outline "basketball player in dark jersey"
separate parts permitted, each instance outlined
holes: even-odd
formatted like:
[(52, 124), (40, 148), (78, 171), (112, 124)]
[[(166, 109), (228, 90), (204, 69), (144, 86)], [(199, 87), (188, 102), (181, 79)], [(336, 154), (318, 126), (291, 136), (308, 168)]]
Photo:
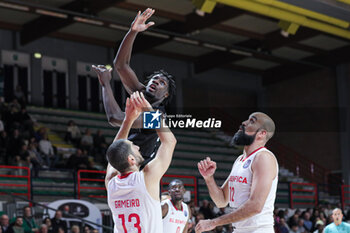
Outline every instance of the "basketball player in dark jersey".
[[(145, 84), (142, 84), (138, 79), (135, 73), (130, 66), (130, 60), (134, 41), (138, 33), (147, 30), (150, 26), (154, 25), (154, 22), (145, 23), (153, 15), (154, 10), (149, 8), (142, 13), (139, 11), (131, 25), (130, 29), (125, 36), (120, 46), (117, 54), (114, 60), (114, 67), (118, 73), (123, 85), (128, 93), (130, 94), (136, 91), (143, 92), (146, 98), (151, 104), (154, 109), (165, 113), (165, 107), (171, 100), (175, 93), (175, 83), (173, 76), (162, 70), (156, 71), (147, 78)], [(97, 73), (100, 83), (102, 86), (104, 107), (110, 124), (116, 127), (121, 125), (125, 115), (114, 98), (112, 89), (110, 83), (112, 69), (107, 69), (103, 66), (93, 66), (93, 70)], [(127, 138), (136, 145), (140, 147), (140, 151), (145, 160), (145, 164), (151, 160), (155, 154), (159, 145), (158, 138), (155, 130), (142, 129), (142, 116), (136, 120), (132, 126), (133, 130)]]

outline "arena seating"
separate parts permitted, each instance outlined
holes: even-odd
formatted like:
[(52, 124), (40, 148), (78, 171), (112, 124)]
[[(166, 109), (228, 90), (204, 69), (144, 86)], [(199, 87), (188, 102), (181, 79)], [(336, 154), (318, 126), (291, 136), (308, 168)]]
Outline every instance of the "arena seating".
[[(218, 132), (203, 130), (175, 129), (174, 132), (178, 141), (172, 162), (167, 174), (194, 176), (199, 177), (198, 182), (199, 200), (209, 199), (209, 195), (204, 181), (201, 177), (197, 169), (197, 162), (207, 156), (209, 156), (217, 162), (217, 171), (215, 176), (220, 186), (223, 183), (229, 174), (233, 163), (240, 151), (233, 147), (228, 145), (228, 141)], [(53, 109), (30, 106), (27, 110), (31, 116), (40, 126), (44, 126), (50, 129), (50, 139), (57, 148), (62, 159), (66, 158), (69, 154), (74, 153), (75, 148), (63, 140), (66, 130), (68, 120), (74, 120), (82, 132), (87, 128), (91, 129), (94, 134), (99, 128), (106, 137), (107, 142), (111, 142), (119, 128), (114, 128), (108, 124), (105, 115), (96, 113), (59, 109)], [(74, 176), (69, 170), (61, 172), (51, 170), (47, 171), (44, 170), (39, 172), (39, 178), (33, 178), (33, 193), (37, 200), (41, 200), (40, 196), (51, 197), (53, 199), (57, 196), (74, 197)], [(279, 183), (276, 203), (280, 206), (288, 206), (288, 183), (283, 182), (304, 182), (304, 180), (296, 176), (291, 172), (281, 166), (279, 176), (280, 183)]]
[[(196, 166), (197, 162), (207, 156), (215, 156), (218, 166), (217, 176), (220, 178), (225, 178), (228, 174), (234, 160), (235, 160), (236, 156), (239, 152), (235, 148), (228, 146), (226, 142), (217, 138), (212, 134), (204, 130), (175, 129), (174, 132), (178, 141), (175, 151), (174, 158), (168, 173), (171, 174), (194, 175), (199, 175)], [(51, 142), (58, 148), (59, 151), (64, 151), (70, 146), (62, 142), (66, 131), (68, 120), (74, 120), (82, 132), (83, 133), (87, 127), (94, 133), (99, 129), (103, 131), (107, 141), (110, 143), (113, 139), (118, 129), (109, 125), (104, 114), (58, 109), (52, 109), (36, 107), (28, 107), (28, 113), (41, 125), (45, 126), (55, 132), (61, 137), (61, 140), (57, 139)]]

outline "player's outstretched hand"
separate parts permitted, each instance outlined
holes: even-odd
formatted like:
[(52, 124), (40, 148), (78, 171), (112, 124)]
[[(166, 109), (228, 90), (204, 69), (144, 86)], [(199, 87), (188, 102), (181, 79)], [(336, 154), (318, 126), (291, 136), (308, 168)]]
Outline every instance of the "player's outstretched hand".
[(202, 160), (197, 164), (198, 168), (198, 169), (200, 173), (203, 177), (205, 179), (210, 177), (214, 175), (215, 172), (217, 167), (215, 162), (210, 159), (210, 157), (205, 158), (207, 159)]
[(125, 115), (125, 119), (127, 119), (131, 121), (135, 121), (139, 116), (141, 113), (141, 111), (133, 105), (131, 99), (129, 98), (127, 98), (126, 102)]
[(214, 225), (212, 220), (200, 220), (196, 226), (195, 228), (195, 232), (197, 233), (201, 233), (205, 231), (209, 231), (214, 229), (215, 227), (215, 225)]
[(155, 10), (150, 8), (147, 8), (142, 14), (140, 10), (131, 25), (131, 30), (135, 32), (141, 32), (146, 30), (151, 26), (155, 24), (154, 22), (148, 22), (146, 25), (146, 21), (154, 14)]
[(151, 105), (146, 99), (144, 96), (145, 95), (141, 92), (135, 91), (131, 96), (131, 103), (135, 106), (133, 107), (138, 108), (138, 110), (142, 112), (145, 111), (153, 111), (153, 109)]
[(105, 84), (109, 83), (112, 77), (111, 73), (113, 69), (111, 68), (107, 69), (104, 65), (97, 65), (99, 66), (92, 65), (92, 67), (93, 71), (97, 74), (99, 81), (101, 85), (101, 86), (105, 86)]

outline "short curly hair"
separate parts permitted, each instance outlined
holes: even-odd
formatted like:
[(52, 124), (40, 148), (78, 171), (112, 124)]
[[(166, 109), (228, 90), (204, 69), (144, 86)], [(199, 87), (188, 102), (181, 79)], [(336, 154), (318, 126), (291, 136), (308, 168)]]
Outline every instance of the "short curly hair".
[(157, 75), (161, 75), (167, 78), (168, 80), (168, 97), (163, 100), (163, 104), (166, 105), (168, 105), (171, 101), (174, 96), (175, 96), (176, 92), (176, 86), (174, 78), (174, 76), (165, 71), (161, 69), (162, 70), (155, 71), (150, 75), (146, 77), (145, 81), (146, 85), (149, 81), (151, 79), (155, 76)]

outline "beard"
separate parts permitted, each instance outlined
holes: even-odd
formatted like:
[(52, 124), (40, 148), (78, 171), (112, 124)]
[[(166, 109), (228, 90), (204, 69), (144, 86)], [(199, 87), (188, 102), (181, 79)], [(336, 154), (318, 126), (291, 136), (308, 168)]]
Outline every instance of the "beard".
[(141, 166), (144, 162), (144, 159), (141, 155), (141, 154), (137, 155), (133, 155), (135, 159), (137, 166)]
[(183, 199), (183, 195), (180, 196), (179, 194), (178, 196), (174, 194), (175, 195), (171, 195), (171, 200), (174, 201), (182, 201)]
[(245, 132), (245, 128), (242, 126), (240, 131), (236, 132), (231, 141), (231, 144), (239, 146), (247, 146), (251, 145), (254, 141), (257, 133), (258, 133), (259, 129), (256, 131), (254, 135), (247, 135)]

